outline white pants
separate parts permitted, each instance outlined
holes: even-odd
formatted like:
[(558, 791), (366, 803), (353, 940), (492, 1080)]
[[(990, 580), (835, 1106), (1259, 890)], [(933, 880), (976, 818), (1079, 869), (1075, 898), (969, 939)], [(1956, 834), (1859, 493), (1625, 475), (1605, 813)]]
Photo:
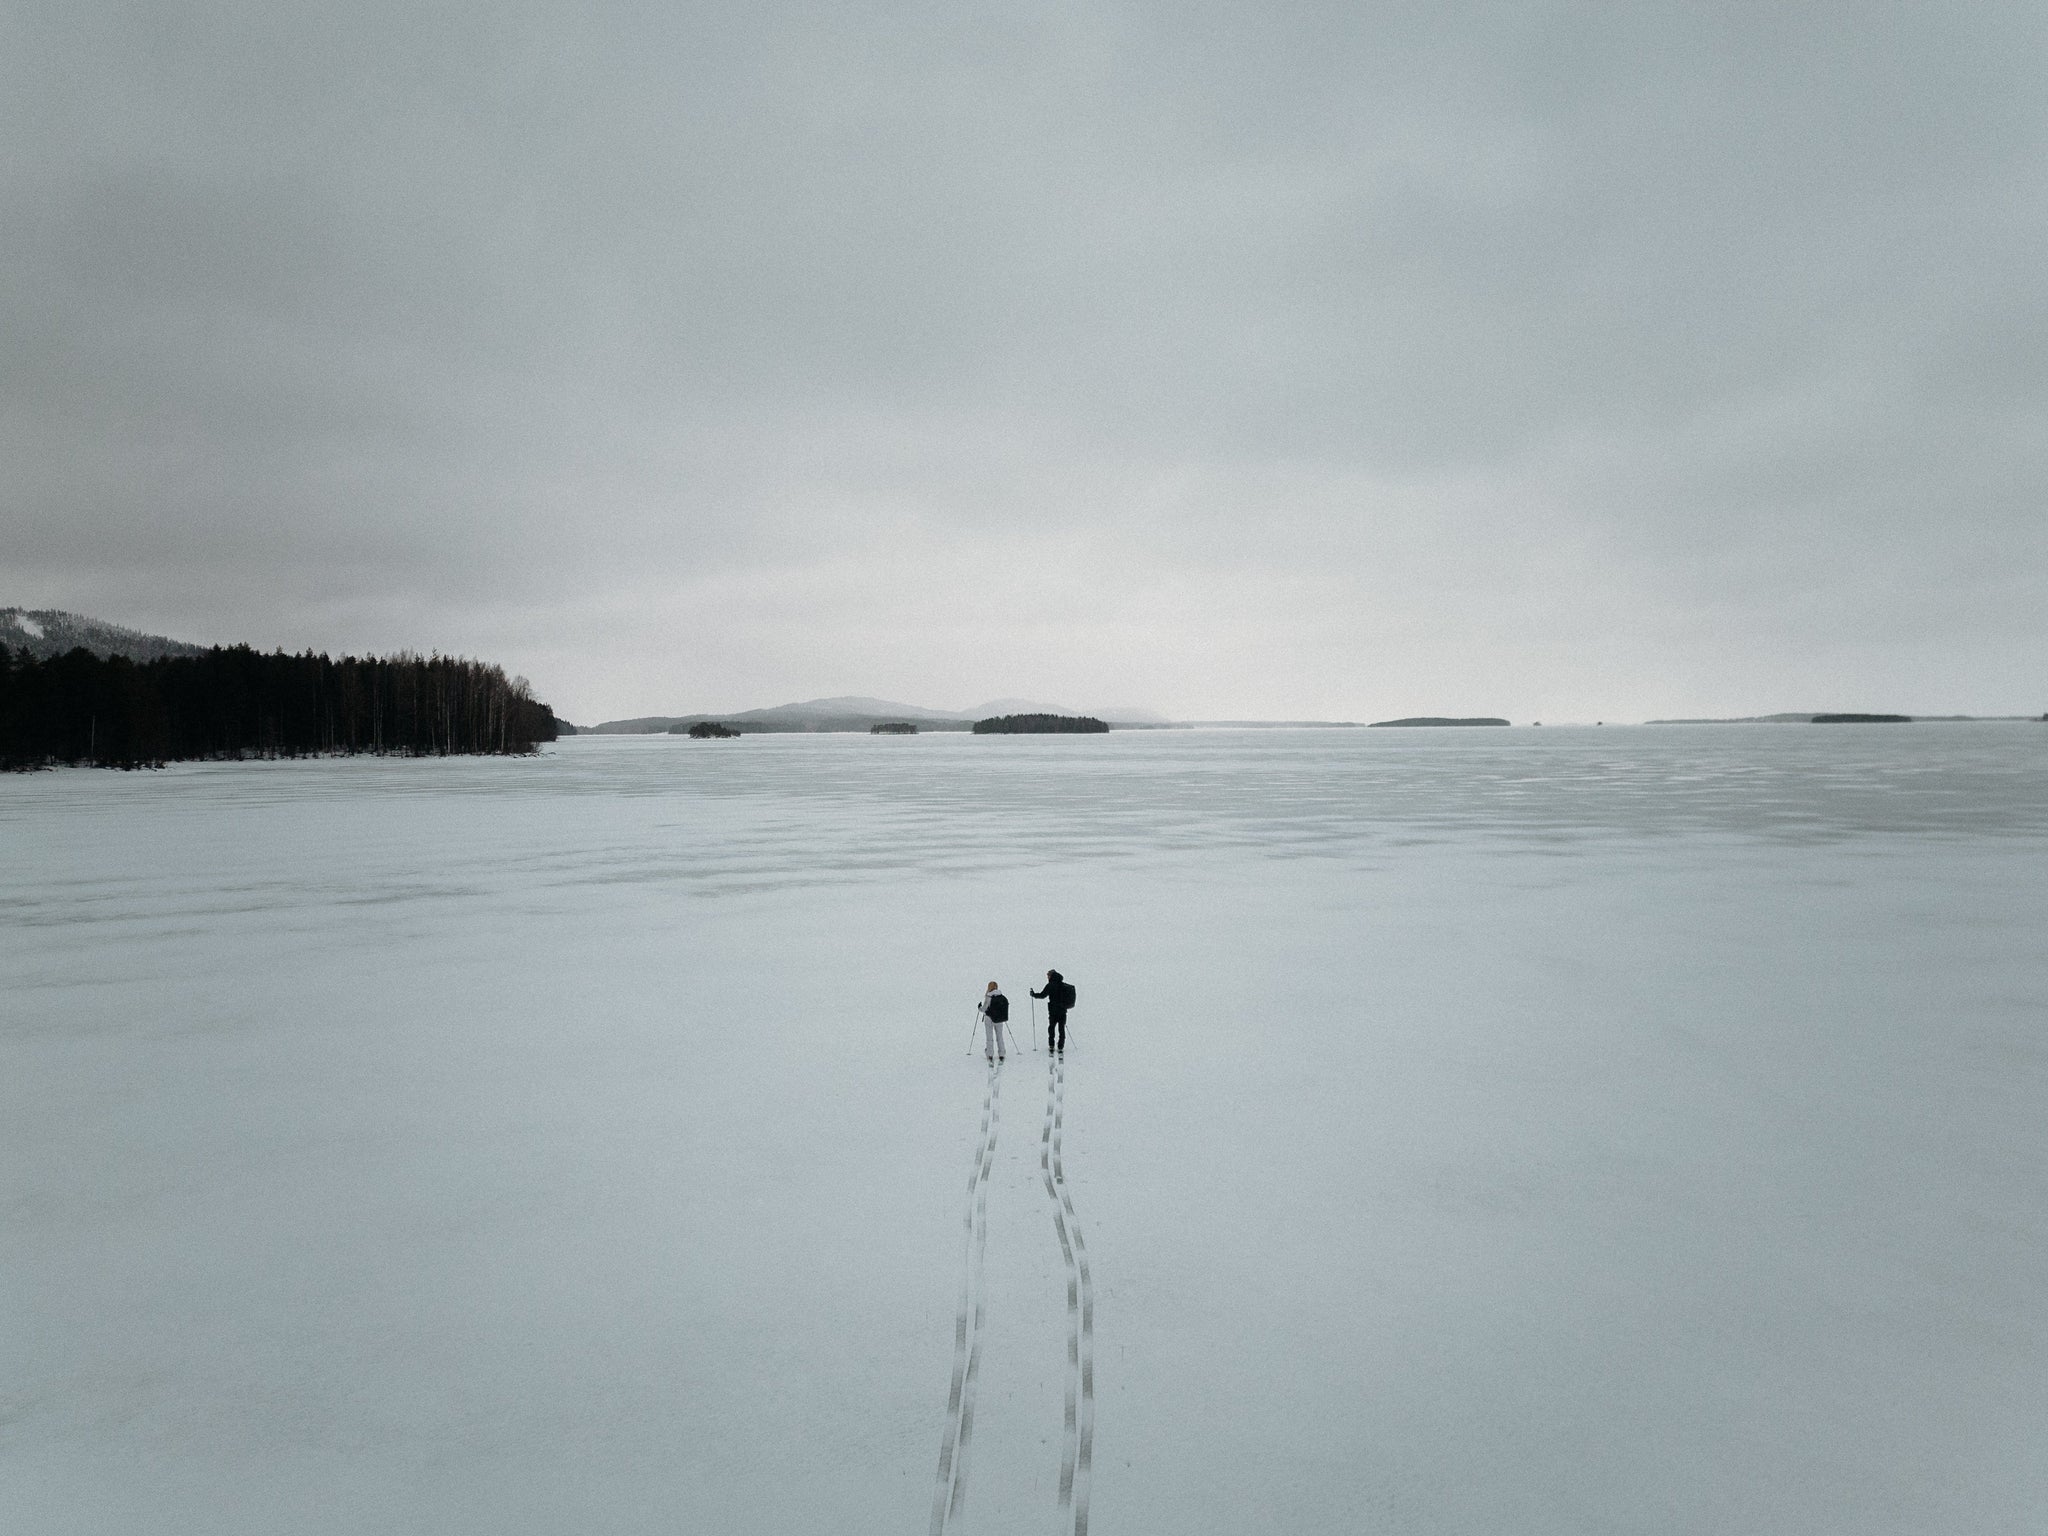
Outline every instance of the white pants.
[(1004, 1023), (989, 1018), (984, 1014), (982, 1020), (985, 1032), (985, 1053), (990, 1057), (1007, 1054)]

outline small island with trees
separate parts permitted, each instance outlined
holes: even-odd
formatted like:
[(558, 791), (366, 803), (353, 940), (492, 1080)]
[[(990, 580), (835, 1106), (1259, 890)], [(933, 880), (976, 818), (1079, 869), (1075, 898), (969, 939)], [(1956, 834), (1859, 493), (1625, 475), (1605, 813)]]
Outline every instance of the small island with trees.
[(1111, 728), (1103, 721), (1093, 717), (1030, 713), (993, 717), (976, 721), (971, 727), (973, 734), (1085, 734), (1106, 733)]
[(912, 722), (877, 722), (870, 727), (870, 733), (880, 735), (907, 735), (918, 734), (918, 725)]
[(700, 721), (688, 727), (686, 734), (692, 739), (737, 739), (742, 733), (727, 725), (713, 721)]

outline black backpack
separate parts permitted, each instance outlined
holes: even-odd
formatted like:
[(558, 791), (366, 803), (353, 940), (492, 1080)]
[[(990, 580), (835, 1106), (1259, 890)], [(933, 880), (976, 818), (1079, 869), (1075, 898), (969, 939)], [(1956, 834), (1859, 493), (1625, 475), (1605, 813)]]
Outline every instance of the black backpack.
[(1074, 1007), (1077, 999), (1076, 987), (1071, 983), (1063, 980), (1059, 985), (1059, 1002), (1063, 1011)]
[(1008, 999), (1002, 994), (998, 992), (989, 996), (985, 1004), (986, 1017), (991, 1021), (997, 1023), (1008, 1022)]

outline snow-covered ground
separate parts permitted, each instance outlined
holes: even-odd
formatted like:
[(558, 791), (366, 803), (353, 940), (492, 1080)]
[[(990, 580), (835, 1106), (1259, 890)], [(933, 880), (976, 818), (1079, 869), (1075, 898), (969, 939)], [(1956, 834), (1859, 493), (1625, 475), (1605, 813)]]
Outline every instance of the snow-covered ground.
[[(1093, 1532), (2040, 1532), (2048, 1510), (2048, 728), (2005, 726), (1116, 734), (1106, 738), (570, 739), (536, 760), (242, 764), (0, 778), (0, 1529), (42, 1533), (924, 1532), (931, 1527), (986, 1081), (969, 1010), (992, 976), (1016, 1000), (1053, 965), (1080, 986), (1064, 1080), (1063, 1187), (1085, 1239), (1094, 1299)], [(1070, 1530), (1060, 1508), (1071, 1278), (1040, 1163), (1052, 1085), (1042, 1053), (1001, 1070), (975, 1294), (984, 1319), (961, 1533)]]

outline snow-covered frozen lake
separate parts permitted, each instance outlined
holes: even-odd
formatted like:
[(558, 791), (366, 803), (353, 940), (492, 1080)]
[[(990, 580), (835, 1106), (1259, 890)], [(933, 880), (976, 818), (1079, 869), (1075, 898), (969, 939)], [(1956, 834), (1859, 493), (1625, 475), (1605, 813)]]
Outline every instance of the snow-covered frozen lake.
[(526, 761), (314, 761), (0, 778), (0, 1529), (42, 1533), (917, 1533), (929, 1531), (965, 1272), (982, 1317), (961, 1532), (1060, 1532), (1071, 1277), (1041, 1166), (1051, 1084), (1044, 1054), (1014, 1055), (998, 1076), (981, 1263), (962, 1269), (988, 1077), (969, 1041), (972, 1000), (997, 977), (1029, 1026), (1025, 990), (1056, 965), (1080, 987), (1064, 1074), (1063, 1188), (1086, 1240), (1093, 1304), (1093, 1532), (2039, 1533), (2048, 1514), (2048, 726), (1978, 725), (1111, 734), (1108, 738), (579, 738)]

